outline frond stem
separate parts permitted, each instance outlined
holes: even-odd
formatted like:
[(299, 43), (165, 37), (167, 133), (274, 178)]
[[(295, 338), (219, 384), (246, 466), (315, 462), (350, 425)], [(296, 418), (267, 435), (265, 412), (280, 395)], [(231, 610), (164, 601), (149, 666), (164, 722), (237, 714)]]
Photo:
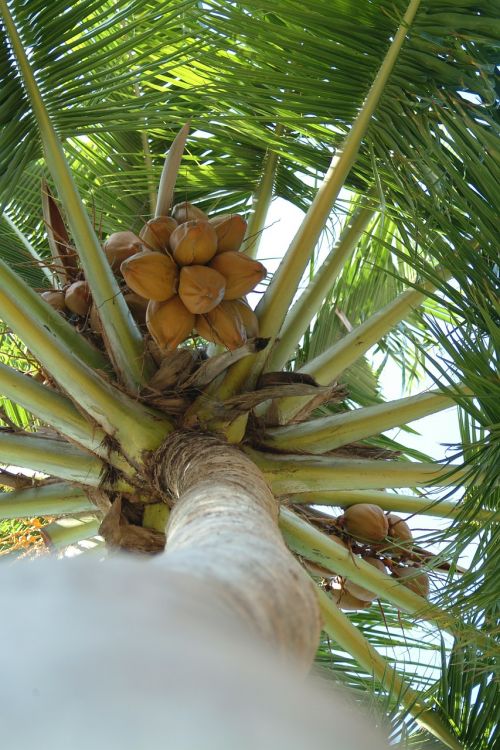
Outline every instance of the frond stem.
[(4, 396), (19, 404), (63, 435), (99, 456), (126, 474), (133, 475), (133, 470), (130, 464), (121, 456), (115, 452), (110, 452), (106, 446), (106, 434), (103, 430), (89, 422), (76, 408), (69, 399), (51, 388), (46, 387), (29, 376), (21, 373), (8, 366), (0, 363), (0, 388)]
[[(345, 508), (360, 503), (376, 504), (385, 511), (428, 515), (443, 518), (454, 518), (460, 516), (464, 508), (463, 503), (437, 498), (390, 493), (379, 490), (325, 490), (298, 493), (286, 495), (286, 503), (291, 504), (326, 505)], [(494, 521), (497, 514), (493, 511), (485, 510), (479, 510), (469, 522), (487, 522)]]
[(343, 649), (349, 653), (368, 674), (373, 675), (380, 684), (390, 693), (397, 693), (400, 702), (423, 728), (453, 750), (463, 750), (463, 747), (442, 720), (423, 701), (420, 695), (409, 686), (398, 673), (376, 650), (363, 635), (360, 631), (338, 607), (326, 593), (318, 588), (317, 594), (325, 632)]
[(45, 323), (46, 308), (59, 315), (43, 302), (31, 289), (26, 294), (26, 288), (9, 268), (0, 261), (0, 311), (4, 320), (20, 337), (32, 353), (80, 407), (109, 434), (118, 440), (129, 458), (135, 462), (140, 462), (143, 451), (156, 448), (171, 428), (166, 419), (154, 413), (114, 387), (75, 356), (70, 348), (58, 339)]
[[(259, 246), (266, 219), (273, 196), (274, 185), (279, 156), (276, 150), (270, 148), (266, 154), (264, 167), (261, 179), (253, 196), (251, 212), (246, 233), (247, 240), (244, 247), (244, 252), (249, 256), (253, 258), (257, 256)], [(282, 125), (277, 125), (275, 129), (276, 138), (280, 138), (284, 129)]]
[(340, 414), (315, 419), (295, 425), (267, 429), (262, 439), (262, 444), (273, 448), (313, 453), (323, 453), (359, 440), (380, 434), (390, 429), (455, 406), (455, 402), (451, 396), (437, 391), (431, 391), (381, 404), (347, 411)]
[(437, 463), (351, 459), (333, 457), (284, 454), (269, 454), (244, 447), (245, 452), (250, 456), (263, 472), (275, 495), (293, 494), (312, 491), (353, 490), (424, 486), (448, 486), (461, 483), (467, 475), (467, 468), (457, 465), (443, 465)]
[(282, 369), (288, 360), (293, 354), (303, 334), (319, 310), (323, 302), (332, 288), (342, 269), (352, 254), (359, 240), (375, 215), (373, 204), (370, 200), (376, 194), (370, 194), (356, 209), (346, 224), (337, 242), (314, 276), (312, 280), (286, 316), (279, 337), (266, 364), (266, 371), (277, 371)]
[(43, 516), (62, 516), (96, 509), (82, 487), (66, 482), (44, 484), (12, 492), (0, 493), (0, 519), (10, 519)]
[[(32, 435), (27, 433), (16, 434), (1, 430), (0, 435), (0, 462), (56, 477), (65, 480), (95, 487), (100, 486), (105, 475), (106, 465), (101, 459), (70, 444), (60, 440)], [(131, 486), (123, 480), (119, 480), (114, 487), (119, 491), (132, 491)]]

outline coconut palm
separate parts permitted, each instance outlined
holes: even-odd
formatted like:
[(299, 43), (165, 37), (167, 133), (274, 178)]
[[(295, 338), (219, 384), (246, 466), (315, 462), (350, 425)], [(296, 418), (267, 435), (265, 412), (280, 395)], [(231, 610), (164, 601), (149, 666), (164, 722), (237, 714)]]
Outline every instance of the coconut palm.
[[(151, 554), (165, 550), (166, 569), (189, 571), (268, 643), (308, 665), (316, 659), (379, 717), (392, 720), (395, 741), (425, 747), (430, 734), (446, 747), (480, 749), (498, 743), (498, 687), (494, 679), (498, 589), (495, 567), (500, 535), (495, 524), (498, 408), (496, 276), (494, 190), (498, 173), (494, 76), (498, 23), (490, 0), (474, 2), (295, 2), (125, 2), (1, 0), (2, 131), (0, 313), (4, 322), (0, 448), (3, 518), (51, 517), (43, 536), (56, 550), (102, 535), (109, 546)], [(101, 244), (115, 230), (139, 230), (146, 219), (169, 214), (174, 189), (177, 200), (189, 200), (211, 215), (242, 213), (249, 219), (243, 252), (255, 258), (273, 196), (283, 198), (304, 211), (304, 219), (268, 284), (256, 308), (260, 334), (233, 352), (211, 348), (207, 359), (199, 336), (160, 354), (131, 314)], [(451, 462), (438, 463), (382, 433), (455, 404), (459, 407), (463, 442)], [(429, 532), (428, 543), (440, 542), (439, 554), (387, 538), (387, 526), (377, 540), (357, 531), (346, 508), (365, 507), (449, 519), (445, 530)], [(428, 368), (437, 384), (431, 391), (385, 403), (367, 353), (374, 347), (401, 366), (406, 379), (415, 380)], [(98, 315), (98, 335), (84, 317), (60, 315), (38, 293), (85, 277)], [(361, 586), (378, 605), (357, 598), (348, 615), (344, 586)], [(47, 477), (28, 483), (8, 470), (11, 464)], [(425, 570), (434, 584), (430, 602), (415, 582)], [(458, 560), (473, 541), (471, 568), (463, 571)], [(314, 254), (320, 239), (331, 247), (321, 263)], [(434, 671), (423, 669), (436, 654), (441, 658)], [(409, 577), (404, 586), (394, 576), (402, 568)]]

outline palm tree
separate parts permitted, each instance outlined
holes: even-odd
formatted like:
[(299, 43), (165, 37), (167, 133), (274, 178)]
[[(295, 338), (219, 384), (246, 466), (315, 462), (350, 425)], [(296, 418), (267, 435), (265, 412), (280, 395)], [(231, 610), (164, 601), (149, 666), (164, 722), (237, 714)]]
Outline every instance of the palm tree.
[[(494, 190), (498, 173), (494, 81), (497, 22), (493, 2), (326, 2), (166, 2), (77, 0), (73, 3), (0, 0), (2, 23), (2, 258), (0, 266), (0, 314), (4, 320), (0, 460), (48, 476), (30, 485), (3, 469), (2, 518), (55, 517), (42, 532), (56, 549), (102, 534), (110, 546), (154, 554), (166, 547), (165, 570), (188, 572), (263, 640), (309, 666), (315, 657), (377, 714), (391, 717), (398, 742), (426, 745), (430, 733), (447, 747), (480, 750), (498, 742), (494, 648), (497, 609), (498, 493), (496, 487), (498, 404), (496, 275)], [(164, 215), (170, 207), (174, 182), (177, 195), (216, 215), (234, 211), (249, 215), (244, 252), (255, 256), (272, 197), (280, 196), (305, 211), (304, 219), (256, 309), (260, 334), (233, 354), (215, 350), (206, 361), (199, 356), (199, 338), (158, 358), (130, 313), (100, 242), (115, 230), (138, 230), (151, 214)], [(361, 503), (397, 512), (449, 518), (447, 530), (430, 533), (429, 542), (442, 541), (440, 554), (394, 544), (389, 552), (350, 532), (348, 522), (317, 507), (349, 508)], [(452, 463), (436, 463), (381, 433), (457, 403), (463, 440)], [(75, 247), (104, 332), (98, 339), (51, 308), (37, 292), (71, 279), (67, 246)], [(375, 345), (414, 379), (431, 365), (437, 389), (386, 404), (366, 355)], [(391, 571), (425, 569), (438, 584), (431, 600), (363, 559), (371, 553)], [(344, 613), (335, 577), (373, 593), (381, 604)], [(323, 263), (313, 260), (319, 238), (326, 240), (339, 216), (344, 224)], [(414, 670), (396, 649), (421, 645)], [(469, 571), (460, 569), (459, 558), (473, 541), (475, 549)], [(438, 676), (421, 668), (436, 653), (443, 657)], [(48, 180), (59, 201), (44, 187), (44, 218), (40, 206), (40, 179)], [(459, 494), (429, 495), (433, 487), (458, 488)], [(296, 299), (297, 289), (308, 270), (312, 279)], [(159, 156), (172, 144), (163, 168)]]

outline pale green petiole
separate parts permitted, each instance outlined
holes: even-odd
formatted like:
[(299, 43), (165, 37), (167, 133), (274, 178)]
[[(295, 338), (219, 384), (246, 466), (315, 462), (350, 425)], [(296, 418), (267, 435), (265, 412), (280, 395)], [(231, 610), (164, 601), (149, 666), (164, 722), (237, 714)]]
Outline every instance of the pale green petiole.
[(75, 356), (65, 343), (61, 342), (44, 323), (44, 318), (38, 318), (31, 307), (25, 305), (30, 300), (16, 295), (19, 286), (17, 276), (0, 262), (0, 313), (7, 324), (24, 342), (31, 352), (79, 406), (88, 413), (90, 417), (123, 446), (124, 452), (132, 460), (139, 461), (143, 451), (156, 448), (170, 429), (170, 425), (164, 417), (157, 415), (114, 387)]
[(288, 360), (293, 354), (302, 336), (321, 306), (331, 289), (343, 267), (353, 252), (359, 240), (376, 213), (368, 201), (363, 201), (354, 212), (348, 221), (341, 234), (338, 241), (315, 274), (311, 281), (285, 318), (279, 337), (266, 363), (266, 371), (277, 371), (282, 369)]
[(400, 703), (405, 706), (418, 723), (452, 750), (463, 750), (463, 747), (441, 720), (422, 700), (421, 696), (415, 691), (403, 679), (373, 647), (360, 631), (338, 607), (328, 594), (318, 588), (317, 592), (323, 623), (323, 629), (331, 637), (335, 643), (351, 655), (365, 671), (374, 676), (379, 683), (392, 693), (398, 694)]
[[(434, 499), (429, 497), (390, 493), (379, 490), (325, 490), (323, 491), (312, 491), (286, 495), (286, 503), (293, 504), (324, 505), (340, 507), (348, 507), (352, 505), (363, 503), (374, 504), (386, 511), (390, 511), (413, 514), (421, 514), (444, 518), (453, 518), (459, 516), (463, 509), (463, 503), (438, 498)], [(475, 513), (473, 522), (494, 521), (497, 514), (493, 511), (481, 510)]]
[(67, 482), (50, 483), (31, 487), (13, 492), (0, 493), (0, 519), (7, 519), (24, 518), (40, 516), (60, 516), (93, 510), (96, 508), (81, 486), (73, 485)]
[[(311, 375), (321, 385), (328, 385), (332, 383), (349, 367), (353, 364), (381, 339), (398, 323), (410, 315), (412, 311), (418, 307), (426, 297), (425, 292), (415, 289), (408, 289), (378, 311), (318, 356), (308, 362), (304, 367), (300, 368), (300, 372)], [(276, 414), (281, 425), (289, 421), (309, 403), (311, 397), (287, 397), (279, 400), (276, 405)], [(429, 284), (422, 284), (423, 288), (433, 291), (435, 286)]]
[(462, 482), (467, 473), (466, 467), (433, 463), (396, 461), (380, 461), (319, 456), (280, 454), (273, 455), (246, 448), (246, 452), (261, 470), (275, 495), (294, 494), (303, 492), (331, 490), (352, 490), (426, 486), (449, 486)]
[[(106, 464), (98, 457), (61, 440), (37, 436), (24, 433), (20, 434), (0, 431), (0, 463), (12, 465), (42, 473), (72, 482), (98, 487), (105, 481)], [(124, 479), (119, 479), (112, 487), (118, 491), (132, 491), (131, 487)]]
[(68, 398), (51, 388), (44, 386), (31, 377), (0, 363), (0, 390), (6, 397), (22, 406), (44, 422), (66, 437), (93, 452), (126, 474), (133, 475), (133, 469), (124, 457), (109, 449), (106, 444), (106, 434), (101, 428), (87, 420)]
[(90, 538), (94, 537), (98, 534), (101, 521), (101, 519), (91, 516), (60, 519), (44, 526), (42, 530), (42, 534), (47, 544), (57, 550)]
[(432, 391), (368, 407), (356, 409), (294, 425), (267, 429), (261, 441), (263, 445), (284, 450), (294, 450), (311, 453), (323, 453), (359, 440), (380, 434), (394, 427), (400, 426), (434, 413), (455, 406), (454, 400), (446, 394)]
[(9, 302), (15, 300), (17, 308), (34, 319), (42, 326), (46, 333), (57, 339), (62, 344), (77, 358), (90, 367), (105, 372), (111, 370), (109, 362), (103, 353), (96, 349), (82, 336), (53, 308), (2, 260), (0, 258), (0, 313), (3, 317), (4, 300)]

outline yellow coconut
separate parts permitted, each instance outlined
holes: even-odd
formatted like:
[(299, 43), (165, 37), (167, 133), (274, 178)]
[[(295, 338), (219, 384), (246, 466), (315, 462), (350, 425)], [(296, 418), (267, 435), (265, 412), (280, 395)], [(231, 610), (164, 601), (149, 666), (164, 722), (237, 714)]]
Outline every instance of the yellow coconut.
[(245, 328), (242, 320), (237, 310), (224, 301), (207, 314), (196, 316), (195, 327), (198, 333), (208, 341), (220, 344), (230, 350), (236, 349), (244, 344), (247, 339)]
[(388, 532), (389, 526), (387, 518), (380, 507), (370, 504), (362, 503), (348, 507), (339, 520), (344, 529), (351, 535), (360, 540), (368, 542), (379, 542), (383, 540)]
[(179, 295), (188, 310), (194, 314), (200, 314), (207, 313), (216, 307), (222, 300), (224, 296), (225, 286), (225, 280), (223, 276), (213, 269), (199, 265), (181, 267), (179, 282)]
[(177, 291), (179, 270), (172, 258), (159, 252), (141, 252), (129, 258), (121, 264), (121, 269), (124, 279), (131, 290), (142, 297), (156, 301), (165, 301), (175, 295)]
[(86, 281), (76, 281), (68, 287), (65, 293), (65, 305), (70, 311), (80, 316), (85, 316), (89, 313), (92, 302), (91, 294), (89, 286)]
[(190, 335), (194, 326), (195, 316), (187, 310), (179, 296), (175, 296), (166, 301), (160, 302), (150, 301), (147, 310), (146, 321), (148, 329), (160, 349), (174, 349)]

